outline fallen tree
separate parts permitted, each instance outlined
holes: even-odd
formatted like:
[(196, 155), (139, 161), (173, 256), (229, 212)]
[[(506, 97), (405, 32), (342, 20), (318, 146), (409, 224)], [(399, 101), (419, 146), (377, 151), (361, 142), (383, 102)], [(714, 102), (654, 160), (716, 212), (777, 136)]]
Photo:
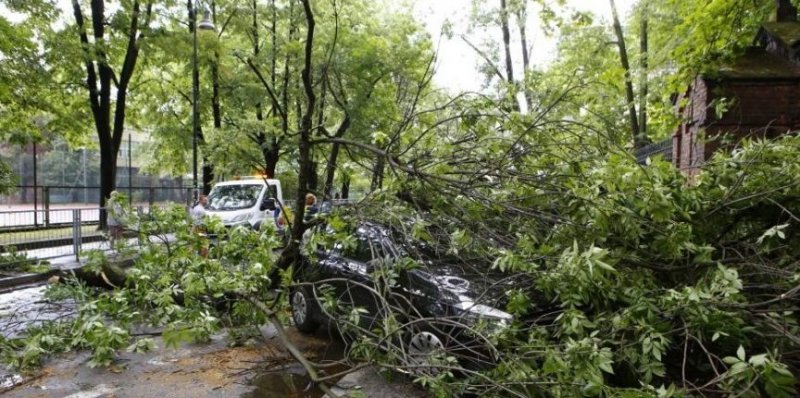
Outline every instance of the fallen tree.
[[(793, 396), (799, 339), (795, 315), (798, 293), (797, 229), (800, 188), (792, 170), (800, 169), (794, 153), (800, 148), (800, 137), (787, 137), (774, 142), (752, 142), (728, 155), (718, 155), (693, 182), (663, 161), (641, 166), (622, 153), (584, 163), (580, 174), (541, 180), (519, 188), (531, 194), (502, 200), (481, 189), (450, 196), (465, 186), (441, 183), (434, 187), (444, 195), (429, 198), (430, 211), (422, 214), (387, 192), (354, 208), (327, 216), (326, 222), (343, 229), (363, 219), (378, 220), (427, 243), (429, 249), (464, 258), (477, 272), (502, 273), (519, 283), (507, 289), (505, 309), (516, 317), (513, 326), (499, 335), (484, 334), (499, 350), (497, 367), (476, 372), (456, 364), (431, 363), (429, 372), (417, 373), (420, 382), (444, 395), (476, 390), (491, 395), (529, 396), (557, 390), (565, 394), (616, 394), (634, 389), (645, 395), (746, 391), (758, 395)], [(92, 349), (92, 365), (108, 365), (119, 349), (144, 350), (153, 343), (145, 336), (133, 336), (132, 327), (140, 323), (162, 328), (165, 342), (202, 341), (220, 329), (272, 323), (279, 328), (287, 324), (285, 295), (271, 290), (277, 255), (273, 251), (278, 242), (272, 231), (227, 230), (212, 222), (208, 229), (223, 236), (227, 244), (212, 246), (207, 259), (196, 254), (207, 241), (193, 232), (183, 209), (174, 207), (137, 221), (144, 245), (136, 249), (141, 254), (124, 281), (114, 280), (115, 290), (91, 288), (77, 281), (69, 289), (80, 305), (75, 319), (30, 330), (26, 338), (2, 341), (5, 361), (19, 367), (35, 366), (46, 355), (63, 349)], [(352, 317), (360, 308), (339, 299), (329, 310), (343, 334), (364, 336), (350, 341), (350, 363), (373, 362), (390, 369), (418, 367), (393, 340), (400, 330), (389, 320), (377, 328), (363, 329)], [(409, 319), (392, 305), (383, 286), (393, 283), (390, 274), (375, 273), (375, 297), (383, 297), (388, 318)], [(296, 286), (290, 268), (279, 273), (282, 292)], [(323, 386), (327, 378), (314, 373), (314, 364), (295, 355)], [(307, 244), (326, 244), (323, 240), (307, 236)], [(157, 245), (152, 237), (175, 236)], [(536, 196), (545, 183), (554, 190)], [(408, 251), (409, 261), (418, 260), (416, 252)], [(412, 315), (411, 323), (429, 321)]]

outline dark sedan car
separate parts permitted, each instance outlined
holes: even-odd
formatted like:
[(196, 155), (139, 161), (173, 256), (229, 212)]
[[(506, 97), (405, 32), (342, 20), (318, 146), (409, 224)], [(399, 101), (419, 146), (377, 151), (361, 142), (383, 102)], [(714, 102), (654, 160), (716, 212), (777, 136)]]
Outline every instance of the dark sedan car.
[[(296, 284), (291, 293), (290, 300), (294, 322), (301, 332), (314, 332), (321, 323), (332, 320), (341, 328), (343, 323), (352, 325), (352, 314), (356, 313), (360, 330), (369, 331), (380, 324), (389, 312), (395, 315), (402, 326), (397, 343), (412, 364), (438, 354), (456, 358), (463, 366), (484, 368), (497, 362), (497, 352), (487, 337), (507, 327), (513, 316), (491, 305), (499, 306), (510, 281), (498, 282), (481, 272), (469, 272), (456, 261), (442, 261), (442, 256), (430, 257), (410, 262), (409, 253), (411, 246), (419, 247), (420, 243), (394, 236), (389, 228), (374, 223), (361, 223), (348, 238), (335, 244), (329, 249), (318, 249), (314, 256), (306, 257), (296, 266)], [(332, 303), (339, 311), (331, 309)]]

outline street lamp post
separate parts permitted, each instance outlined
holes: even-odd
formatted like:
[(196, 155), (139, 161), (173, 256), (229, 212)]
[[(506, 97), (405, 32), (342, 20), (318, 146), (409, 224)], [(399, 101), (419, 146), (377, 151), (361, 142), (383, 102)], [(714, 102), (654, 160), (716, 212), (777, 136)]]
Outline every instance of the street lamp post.
[(197, 9), (201, 7), (198, 0), (193, 4), (189, 1), (190, 11), (189, 9), (191, 27), (193, 38), (193, 73), (192, 92), (193, 96), (192, 103), (192, 114), (193, 122), (192, 137), (193, 159), (193, 186), (195, 199), (198, 199), (198, 159), (197, 144), (199, 133), (199, 110), (198, 106), (199, 98), (199, 79), (198, 56), (197, 29), (208, 30), (215, 30), (215, 26), (211, 20), (209, 10), (204, 7), (204, 13), (203, 20), (198, 23), (196, 19)]

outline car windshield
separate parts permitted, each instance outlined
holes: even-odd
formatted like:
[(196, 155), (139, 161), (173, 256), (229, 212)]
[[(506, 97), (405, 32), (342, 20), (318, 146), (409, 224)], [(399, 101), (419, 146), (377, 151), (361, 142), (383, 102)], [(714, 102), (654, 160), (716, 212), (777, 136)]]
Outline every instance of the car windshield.
[(465, 261), (465, 258), (454, 255), (450, 253), (443, 247), (413, 238), (410, 236), (402, 234), (398, 231), (392, 231), (391, 234), (395, 249), (400, 257), (411, 257), (416, 259), (434, 263), (456, 264)]
[(223, 211), (244, 209), (252, 207), (255, 205), (264, 186), (259, 184), (242, 184), (240, 185), (218, 185), (213, 188), (208, 197), (209, 202), (207, 208), (209, 210)]

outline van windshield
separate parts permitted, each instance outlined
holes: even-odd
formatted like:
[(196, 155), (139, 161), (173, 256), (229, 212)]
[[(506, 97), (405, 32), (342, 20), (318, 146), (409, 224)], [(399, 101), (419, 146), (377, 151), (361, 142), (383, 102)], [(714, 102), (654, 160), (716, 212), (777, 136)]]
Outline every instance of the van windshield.
[(231, 210), (237, 210), (249, 208), (255, 206), (264, 185), (256, 184), (243, 184), (239, 185), (222, 185), (214, 187), (208, 196), (208, 210), (224, 211)]

